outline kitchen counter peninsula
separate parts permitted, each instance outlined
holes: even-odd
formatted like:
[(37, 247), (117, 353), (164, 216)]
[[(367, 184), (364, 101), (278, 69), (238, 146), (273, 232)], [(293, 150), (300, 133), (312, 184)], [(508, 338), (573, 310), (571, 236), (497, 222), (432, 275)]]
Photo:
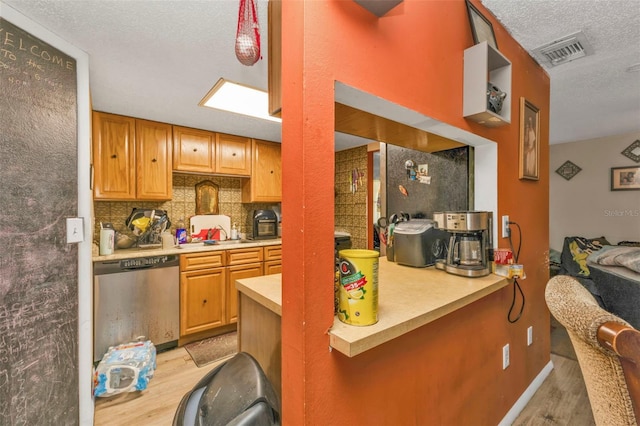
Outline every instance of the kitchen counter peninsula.
[(96, 244), (93, 245), (93, 261), (107, 261), (141, 257), (171, 255), (177, 255), (211, 251), (239, 249), (277, 245), (282, 243), (281, 237), (272, 239), (256, 240), (231, 240), (212, 245), (206, 245), (203, 243), (190, 243), (168, 248), (142, 248), (116, 249), (112, 255), (99, 255), (99, 250)]
[[(383, 344), (468, 305), (508, 285), (508, 279), (491, 274), (485, 277), (475, 278), (458, 277), (432, 267), (424, 268), (416, 268), (399, 265), (382, 257), (379, 260), (379, 290), (378, 323), (367, 326), (354, 326), (343, 323), (336, 316), (332, 327), (329, 331), (331, 347), (349, 357), (353, 357), (375, 347)], [(282, 309), (281, 274), (238, 280), (235, 285), (241, 296), (240, 325), (240, 334), (243, 328), (257, 331), (259, 324), (247, 324), (253, 319), (243, 317), (242, 303), (243, 299), (250, 303), (259, 305), (279, 317)]]

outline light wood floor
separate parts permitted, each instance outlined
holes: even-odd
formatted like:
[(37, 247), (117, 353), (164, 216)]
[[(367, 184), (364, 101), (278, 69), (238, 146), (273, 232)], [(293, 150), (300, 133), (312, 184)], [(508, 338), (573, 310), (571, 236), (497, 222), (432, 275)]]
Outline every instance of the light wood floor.
[(181, 399), (205, 374), (230, 357), (224, 358), (219, 361), (200, 368), (196, 366), (189, 354), (182, 347), (157, 354), (157, 367), (147, 389), (143, 392), (132, 392), (105, 398), (96, 398), (94, 424), (98, 426), (131, 425), (160, 426), (168, 426), (172, 424), (174, 414)]
[[(142, 393), (134, 392), (107, 398), (96, 398), (95, 425), (102, 426), (125, 425), (170, 426), (176, 409), (182, 397), (209, 371), (228, 358), (201, 368), (197, 367), (183, 347), (157, 354), (157, 369), (146, 390)], [(551, 359), (554, 365), (554, 369), (513, 424), (517, 426), (551, 425), (562, 426), (595, 426), (581, 373), (577, 361), (552, 354)]]

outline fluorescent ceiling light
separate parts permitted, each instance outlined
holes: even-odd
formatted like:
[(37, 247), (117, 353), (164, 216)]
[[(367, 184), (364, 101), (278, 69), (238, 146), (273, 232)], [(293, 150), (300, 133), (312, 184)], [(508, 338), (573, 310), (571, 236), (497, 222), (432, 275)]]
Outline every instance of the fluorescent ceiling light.
[(200, 101), (199, 105), (264, 119), (281, 122), (280, 118), (268, 115), (268, 93), (251, 87), (236, 83), (220, 78), (206, 96)]

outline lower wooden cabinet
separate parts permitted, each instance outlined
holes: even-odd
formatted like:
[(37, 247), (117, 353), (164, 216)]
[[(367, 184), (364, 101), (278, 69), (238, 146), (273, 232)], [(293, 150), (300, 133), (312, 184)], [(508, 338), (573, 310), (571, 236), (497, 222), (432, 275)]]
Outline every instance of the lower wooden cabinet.
[(238, 293), (235, 287), (236, 280), (280, 272), (281, 245), (257, 247), (184, 254), (180, 256), (180, 339), (206, 337), (206, 331), (215, 334), (235, 326), (238, 320)]
[(226, 268), (219, 267), (192, 271), (181, 272), (180, 277), (180, 335), (183, 336), (213, 329), (225, 324), (226, 304), (226, 289), (227, 285)]
[(255, 277), (263, 275), (263, 263), (253, 263), (246, 265), (239, 265), (227, 267), (227, 298), (226, 302), (227, 308), (227, 323), (237, 323), (238, 313), (238, 292), (235, 287), (236, 280)]

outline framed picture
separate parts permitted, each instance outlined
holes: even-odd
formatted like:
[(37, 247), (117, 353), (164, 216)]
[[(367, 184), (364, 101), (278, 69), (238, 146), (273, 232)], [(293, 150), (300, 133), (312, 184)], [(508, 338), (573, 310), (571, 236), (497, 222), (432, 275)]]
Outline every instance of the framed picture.
[(520, 129), (519, 160), (519, 178), (524, 179), (539, 180), (539, 157), (540, 153), (539, 144), (539, 109), (523, 97), (520, 100)]
[(496, 50), (498, 50), (498, 48), (491, 22), (485, 18), (475, 6), (468, 0), (466, 0), (466, 4), (470, 22), (474, 43), (475, 45), (485, 41)]
[(619, 167), (611, 168), (611, 191), (630, 190), (640, 190), (640, 166), (633, 166), (631, 167)]

